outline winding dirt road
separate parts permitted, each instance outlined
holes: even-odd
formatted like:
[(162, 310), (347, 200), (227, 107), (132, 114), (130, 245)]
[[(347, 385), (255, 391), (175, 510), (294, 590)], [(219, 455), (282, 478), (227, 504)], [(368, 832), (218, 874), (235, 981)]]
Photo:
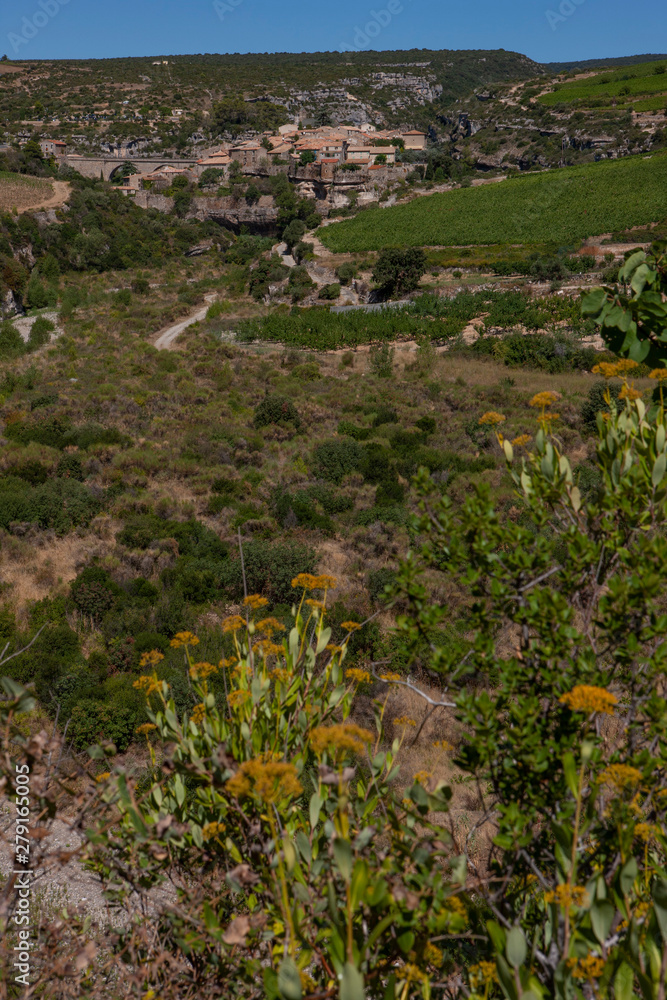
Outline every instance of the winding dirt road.
[(169, 349), (178, 336), (188, 327), (203, 320), (206, 316), (208, 309), (208, 305), (216, 299), (215, 293), (209, 293), (204, 297), (207, 305), (198, 309), (196, 312), (175, 324), (159, 332), (153, 343), (155, 347), (159, 350)]

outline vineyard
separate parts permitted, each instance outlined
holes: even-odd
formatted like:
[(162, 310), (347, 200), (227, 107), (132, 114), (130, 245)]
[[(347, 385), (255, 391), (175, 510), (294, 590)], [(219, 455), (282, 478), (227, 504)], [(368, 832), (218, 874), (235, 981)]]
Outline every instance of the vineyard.
[(424, 293), (405, 309), (385, 309), (369, 313), (362, 311), (340, 314), (333, 313), (324, 308), (305, 309), (295, 314), (273, 313), (261, 319), (249, 320), (239, 325), (237, 338), (241, 341), (263, 340), (283, 343), (290, 346), (321, 350), (352, 348), (371, 342), (426, 339), (435, 342), (442, 342), (457, 335), (476, 317), (484, 314), (486, 326), (507, 328), (521, 326), (534, 331), (563, 320), (576, 331), (581, 323), (578, 302), (555, 295), (536, 301), (516, 292), (486, 292), (462, 293), (452, 300)]
[(351, 219), (327, 227), (322, 231), (321, 239), (332, 252), (358, 252), (378, 250), (391, 245), (420, 246), (442, 246), (537, 242), (551, 239), (562, 246), (590, 236), (660, 221), (667, 216), (667, 155), (655, 155), (647, 158), (630, 158), (509, 179), (504, 183), (476, 188), (466, 188), (422, 198), (404, 205), (364, 212)]
[(551, 93), (540, 96), (539, 102), (547, 106), (553, 106), (564, 103), (574, 103), (578, 105), (597, 107), (607, 104), (617, 106), (631, 101), (638, 96), (662, 94), (662, 98), (653, 98), (659, 109), (667, 104), (667, 78), (665, 62), (654, 63), (625, 67), (615, 72), (603, 72), (594, 76), (557, 85)]

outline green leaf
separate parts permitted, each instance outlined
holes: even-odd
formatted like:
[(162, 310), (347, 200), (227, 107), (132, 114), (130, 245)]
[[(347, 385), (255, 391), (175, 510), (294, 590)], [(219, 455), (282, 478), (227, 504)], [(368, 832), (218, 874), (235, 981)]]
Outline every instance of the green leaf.
[(491, 938), (496, 952), (501, 953), (505, 951), (506, 934), (503, 928), (495, 921), (489, 920), (486, 925), (489, 934)]
[(658, 487), (664, 478), (667, 467), (667, 454), (663, 451), (657, 458), (653, 467), (652, 474), (652, 483), (654, 488)]
[(576, 799), (579, 785), (579, 778), (574, 755), (570, 752), (566, 752), (563, 757), (563, 764), (565, 777), (569, 790)]
[(336, 865), (341, 875), (346, 882), (349, 882), (352, 871), (353, 860), (351, 844), (348, 840), (339, 837), (334, 840), (333, 849)]
[(183, 781), (180, 775), (176, 775), (174, 782), (174, 791), (177, 803), (181, 808), (183, 805), (185, 800), (186, 792)]
[(620, 875), (620, 884), (622, 895), (627, 896), (631, 891), (638, 874), (638, 866), (635, 858), (631, 858), (624, 866), (621, 870)]
[(283, 960), (279, 969), (277, 981), (279, 996), (284, 1000), (301, 1000), (302, 994), (301, 980), (298, 968), (291, 957), (287, 956)]
[(614, 980), (614, 992), (615, 1000), (633, 1000), (633, 985), (634, 977), (632, 968), (627, 962), (623, 962), (619, 967)]
[(272, 969), (268, 968), (264, 968), (263, 973), (264, 987), (266, 995), (266, 1000), (279, 1000), (278, 985), (278, 980), (276, 972)]
[(525, 961), (527, 954), (527, 946), (524, 934), (521, 928), (516, 924), (509, 932), (507, 936), (506, 947), (506, 953), (508, 961), (513, 968), (518, 969)]
[(209, 932), (213, 932), (219, 930), (220, 928), (219, 922), (217, 916), (210, 905), (209, 901), (204, 901), (203, 908), (203, 914), (206, 927)]
[(329, 627), (323, 629), (318, 642), (316, 651), (318, 655), (323, 651), (330, 640), (332, 629)]
[(309, 807), (309, 813), (311, 829), (314, 829), (319, 820), (319, 814), (323, 803), (322, 799), (318, 793), (314, 793), (311, 797)]
[(351, 963), (347, 962), (344, 967), (341, 980), (340, 993), (340, 1000), (365, 1000), (364, 983), (363, 976), (355, 966)]
[(598, 900), (592, 906), (590, 910), (591, 925), (594, 933), (598, 941), (602, 943), (607, 939), (612, 925), (615, 913), (615, 909), (612, 903), (607, 900)]
[(406, 931), (396, 939), (401, 950), (406, 954), (410, 952), (414, 944), (415, 938), (415, 934), (411, 931)]
[(296, 834), (295, 838), (299, 851), (299, 852), (308, 865), (310, 865), (312, 858), (312, 851), (310, 843), (306, 835), (303, 830), (299, 830)]
[(655, 913), (663, 942), (667, 943), (667, 880), (663, 879), (658, 879), (654, 885), (653, 894), (653, 900), (655, 909)]

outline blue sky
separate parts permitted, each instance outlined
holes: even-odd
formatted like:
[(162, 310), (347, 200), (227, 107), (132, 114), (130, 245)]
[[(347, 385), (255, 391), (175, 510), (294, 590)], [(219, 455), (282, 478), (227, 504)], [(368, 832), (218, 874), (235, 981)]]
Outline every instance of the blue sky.
[(112, 0), (2, 0), (0, 12), (0, 51), (17, 58), (70, 58), (130, 56), (206, 52), (247, 52), (339, 50), (347, 46), (366, 49), (437, 48), (503, 48), (522, 52), (539, 61), (578, 60), (667, 50), (667, 18), (664, 0), (646, 0), (634, 9), (624, 0), (463, 0), (455, 3), (438, 0), (338, 0), (334, 4), (316, 0), (190, 0)]

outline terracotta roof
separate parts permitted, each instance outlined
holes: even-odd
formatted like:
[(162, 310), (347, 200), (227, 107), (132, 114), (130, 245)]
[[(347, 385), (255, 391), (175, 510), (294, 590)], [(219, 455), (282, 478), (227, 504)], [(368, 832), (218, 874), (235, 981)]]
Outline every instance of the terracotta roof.
[(419, 130), (410, 130), (401, 134), (408, 135), (426, 135), (428, 134)]

